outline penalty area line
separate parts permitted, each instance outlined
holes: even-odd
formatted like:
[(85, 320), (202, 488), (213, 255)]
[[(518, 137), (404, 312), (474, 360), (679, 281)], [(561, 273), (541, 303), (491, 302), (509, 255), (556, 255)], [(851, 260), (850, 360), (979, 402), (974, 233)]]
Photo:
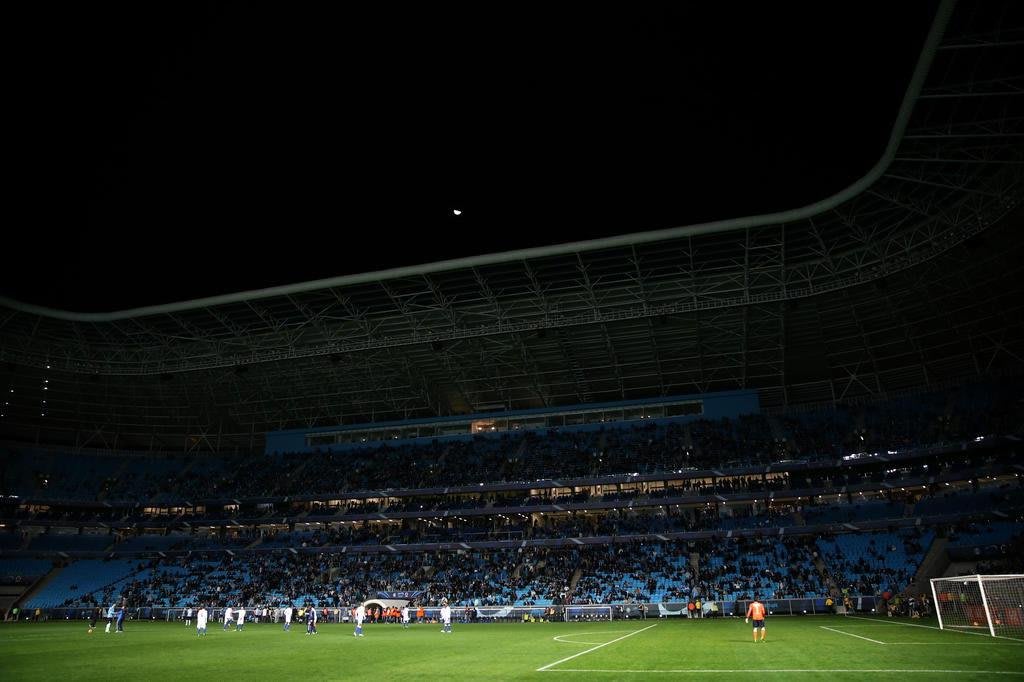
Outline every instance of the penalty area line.
[[(814, 674), (833, 673), (857, 673), (868, 674), (891, 673), (926, 674), (958, 674), (1023, 676), (1024, 672), (1016, 671), (927, 669), (769, 669), (757, 668), (756, 673), (781, 674), (808, 673)], [(545, 670), (545, 672), (580, 673), (607, 673), (622, 674), (626, 673), (643, 674), (744, 674), (752, 671), (748, 669), (660, 669), (639, 670), (631, 669), (563, 669)]]
[(551, 663), (537, 669), (536, 672), (544, 672), (557, 665), (574, 659), (597, 650), (604, 647), (645, 631), (657, 626), (657, 623), (629, 633), (623, 636), (598, 645), (586, 650)]
[(846, 632), (836, 629), (825, 626), (818, 626), (822, 629), (856, 638), (875, 643), (883, 645), (886, 643), (877, 640)]
[[(951, 629), (945, 629), (934, 626), (900, 622), (895, 622), (871, 618), (855, 616), (846, 616), (846, 618), (871, 622), (877, 624), (930, 629), (942, 632), (949, 632), (961, 634), (987, 637), (991, 637), (990, 633), (986, 632), (969, 632), (961, 630)], [(1024, 641), (1017, 638), (996, 635), (995, 638), (1016, 641)]]
[(628, 633), (634, 632), (631, 630), (609, 630), (611, 631), (599, 632), (595, 631), (591, 632), (573, 633), (567, 633), (562, 635), (554, 636), (553, 640), (561, 643), (572, 644), (594, 645), (601, 644), (596, 642), (580, 641), (573, 639), (563, 639), (566, 638), (574, 638), (579, 636), (600, 635)]

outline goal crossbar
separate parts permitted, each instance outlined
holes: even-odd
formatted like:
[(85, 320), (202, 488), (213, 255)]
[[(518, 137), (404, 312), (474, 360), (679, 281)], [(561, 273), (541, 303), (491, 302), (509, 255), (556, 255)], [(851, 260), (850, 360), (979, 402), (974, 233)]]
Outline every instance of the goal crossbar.
[(940, 629), (959, 630), (973, 629), (986, 630), (992, 636), (1024, 641), (1024, 574), (1000, 574), (988, 575), (976, 574), (963, 576), (933, 578), (930, 582), (933, 601)]

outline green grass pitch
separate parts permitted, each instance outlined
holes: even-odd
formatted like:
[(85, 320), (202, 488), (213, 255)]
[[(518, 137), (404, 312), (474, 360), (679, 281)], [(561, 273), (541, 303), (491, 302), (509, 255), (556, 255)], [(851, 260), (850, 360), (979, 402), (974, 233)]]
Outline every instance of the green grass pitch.
[(768, 619), (768, 641), (752, 643), (751, 626), (736, 618), (713, 621), (658, 620), (593, 623), (517, 623), (454, 625), (454, 634), (441, 634), (439, 625), (418, 624), (405, 631), (398, 625), (367, 625), (365, 638), (353, 638), (351, 625), (323, 623), (317, 636), (307, 636), (303, 625), (296, 623), (290, 633), (273, 624), (248, 624), (243, 632), (224, 631), (215, 623), (204, 639), (180, 623), (128, 622), (124, 635), (104, 634), (102, 625), (90, 636), (84, 622), (4, 624), (0, 629), (0, 674), (3, 680), (75, 679), (100, 680), (267, 679), (299, 675), (309, 679), (578, 679), (637, 680), (696, 679), (861, 680), (983, 680), (1024, 678), (1024, 642), (932, 629), (933, 622), (835, 617), (777, 617)]

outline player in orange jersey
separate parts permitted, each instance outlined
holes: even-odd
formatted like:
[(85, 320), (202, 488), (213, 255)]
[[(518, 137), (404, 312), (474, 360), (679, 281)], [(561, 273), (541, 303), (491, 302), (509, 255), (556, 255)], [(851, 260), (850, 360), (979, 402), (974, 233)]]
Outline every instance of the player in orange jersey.
[(748, 608), (745, 619), (745, 624), (749, 620), (753, 620), (753, 640), (755, 643), (759, 640), (757, 636), (759, 629), (761, 634), (760, 640), (765, 642), (766, 634), (765, 622), (766, 610), (764, 604), (760, 602), (756, 594), (753, 602), (751, 602)]

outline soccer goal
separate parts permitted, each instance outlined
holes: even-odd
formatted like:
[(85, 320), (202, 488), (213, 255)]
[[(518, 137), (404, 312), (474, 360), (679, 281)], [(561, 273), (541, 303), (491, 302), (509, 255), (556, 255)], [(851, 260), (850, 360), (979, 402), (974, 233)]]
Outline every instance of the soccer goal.
[(514, 622), (523, 621), (537, 621), (553, 619), (550, 607), (533, 606), (523, 607), (503, 606), (497, 607), (493, 606), (483, 607), (476, 607), (477, 618), (481, 621), (510, 621)]
[(571, 622), (608, 621), (613, 620), (614, 614), (614, 607), (610, 605), (572, 605), (564, 607), (564, 620)]
[(997, 637), (1016, 639), (1024, 641), (1024, 574), (1006, 575), (974, 575), (931, 579), (932, 594), (940, 628), (963, 631), (975, 631)]
[[(478, 621), (547, 621), (562, 620), (572, 622), (582, 622), (611, 621), (615, 615), (616, 607), (609, 605), (594, 605), (562, 606), (549, 605), (545, 606), (488, 606), (474, 607)], [(431, 610), (428, 608), (428, 617)]]

